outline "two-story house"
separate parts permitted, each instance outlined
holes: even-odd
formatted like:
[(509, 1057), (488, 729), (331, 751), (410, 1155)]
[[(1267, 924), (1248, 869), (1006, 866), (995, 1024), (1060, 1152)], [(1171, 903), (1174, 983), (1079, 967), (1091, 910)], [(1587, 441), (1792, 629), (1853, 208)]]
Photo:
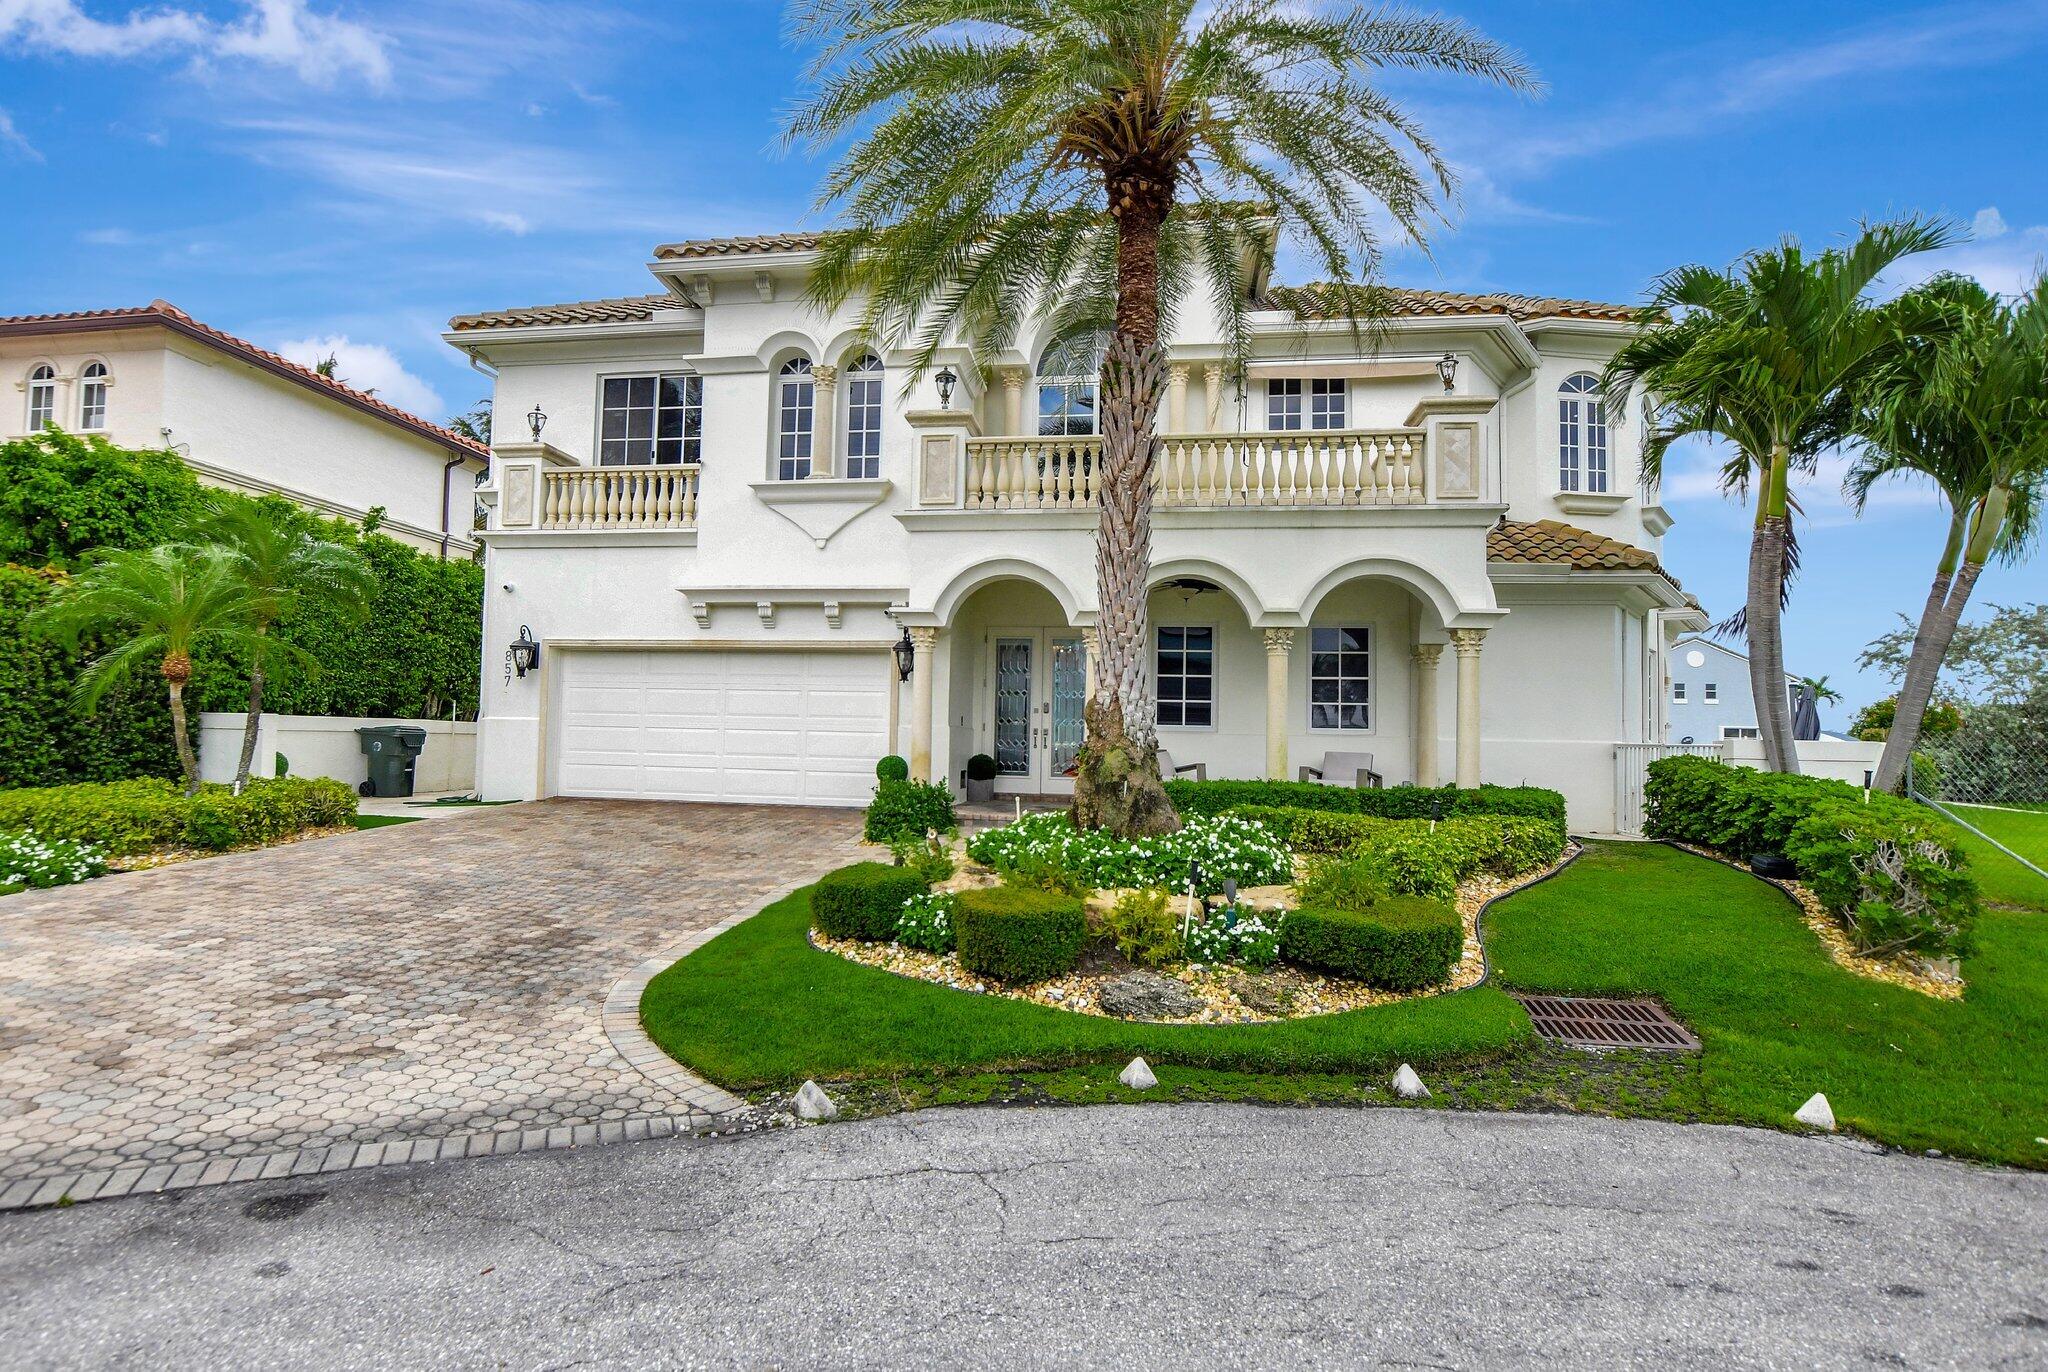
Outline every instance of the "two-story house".
[[(575, 795), (858, 805), (869, 797), (876, 757), (898, 751), (919, 775), (956, 785), (970, 755), (993, 757), (1000, 791), (1054, 795), (1071, 789), (1096, 618), (1094, 471), (1099, 338), (1029, 331), (985, 369), (960, 345), (914, 380), (903, 355), (859, 335), (857, 310), (824, 315), (802, 298), (818, 238), (781, 234), (668, 244), (654, 250), (651, 294), (461, 316), (444, 336), (497, 377), (479, 773), (488, 797)], [(1617, 743), (1662, 740), (1662, 648), (1703, 619), (1657, 559), (1669, 516), (1639, 484), (1636, 423), (1605, 412), (1595, 376), (1632, 324), (1628, 307), (1537, 297), (1398, 291), (1395, 317), (1370, 330), (1333, 315), (1330, 292), (1259, 284), (1242, 366), (1217, 321), (1189, 308), (1173, 330), (1156, 486), (1150, 615), (1160, 740), (1174, 758), (1220, 777), (1290, 776), (1330, 752), (1369, 752), (1385, 781), (1538, 783), (1565, 791), (1576, 826), (1614, 827)], [(540, 647), (536, 671), (515, 671), (508, 646), (529, 635)]]
[(0, 439), (39, 433), (51, 425), (75, 433), (100, 436), (125, 447), (173, 450), (206, 484), (253, 493), (276, 494), (323, 514), (359, 521), (374, 507), (384, 509), (382, 531), (425, 551), (468, 558), (476, 552), (473, 485), (489, 458), (484, 445), (194, 318), (164, 300), (140, 307), (0, 318), (0, 375), (13, 379), (11, 395), (0, 394)]

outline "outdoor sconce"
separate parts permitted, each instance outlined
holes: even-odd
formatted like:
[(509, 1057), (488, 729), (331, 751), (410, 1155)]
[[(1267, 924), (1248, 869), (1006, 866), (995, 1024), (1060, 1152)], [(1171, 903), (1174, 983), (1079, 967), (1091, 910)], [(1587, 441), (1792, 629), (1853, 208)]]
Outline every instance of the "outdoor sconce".
[(953, 390), (959, 379), (949, 366), (942, 366), (935, 378), (939, 391), (941, 409), (949, 409)]
[(537, 444), (541, 441), (542, 431), (548, 418), (537, 404), (526, 416), (533, 442)]
[(522, 624), (518, 639), (509, 646), (509, 656), (517, 675), (522, 678), (532, 669), (537, 668), (540, 658), (540, 645), (533, 638), (529, 627)]
[(899, 682), (908, 680), (913, 673), (915, 649), (908, 628), (904, 628), (902, 638), (891, 647), (899, 675)]
[(1454, 354), (1448, 351), (1436, 362), (1436, 370), (1442, 382), (1444, 391), (1449, 394), (1453, 388), (1458, 364), (1458, 360)]

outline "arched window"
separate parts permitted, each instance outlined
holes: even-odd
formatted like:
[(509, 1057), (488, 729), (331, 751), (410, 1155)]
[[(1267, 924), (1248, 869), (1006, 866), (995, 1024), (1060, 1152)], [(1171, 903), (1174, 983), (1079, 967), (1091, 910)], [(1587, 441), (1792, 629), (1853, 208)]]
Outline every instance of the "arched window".
[(80, 431), (96, 431), (105, 429), (108, 391), (108, 368), (102, 362), (94, 361), (85, 365), (81, 372)]
[(847, 367), (846, 424), (846, 476), (850, 478), (879, 478), (881, 444), (883, 369), (880, 359), (868, 352)]
[(40, 432), (55, 419), (56, 390), (56, 375), (53, 367), (48, 364), (39, 364), (29, 372), (27, 388), (27, 432), (32, 434)]
[(808, 478), (811, 474), (815, 417), (815, 393), (812, 364), (808, 358), (797, 356), (783, 363), (778, 374), (777, 401), (778, 479), (791, 480)]
[(1559, 392), (1559, 485), (1562, 492), (1606, 493), (1609, 487), (1608, 434), (1605, 407), (1597, 378), (1585, 372), (1567, 377)]
[(1037, 369), (1038, 433), (1043, 436), (1086, 435), (1098, 433), (1097, 386), (1109, 336), (1102, 332), (1082, 331), (1066, 334), (1053, 341), (1042, 353)]

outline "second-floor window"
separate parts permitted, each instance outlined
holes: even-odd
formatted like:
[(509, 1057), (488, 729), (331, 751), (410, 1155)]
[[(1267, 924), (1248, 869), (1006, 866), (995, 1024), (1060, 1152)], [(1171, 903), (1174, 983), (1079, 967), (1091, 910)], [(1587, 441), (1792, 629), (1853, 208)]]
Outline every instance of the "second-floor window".
[(1682, 681), (1673, 681), (1671, 698), (1674, 703), (1685, 704), (1687, 697), (1686, 684)]
[(1597, 378), (1584, 372), (1567, 378), (1559, 392), (1559, 489), (1564, 492), (1606, 493), (1609, 489), (1607, 420)]
[(701, 462), (702, 431), (702, 378), (688, 373), (605, 378), (603, 383), (599, 459), (600, 465), (639, 465)]
[(108, 380), (108, 368), (101, 362), (95, 361), (87, 364), (81, 371), (81, 396), (80, 429), (84, 431), (104, 430), (106, 423)]
[(1304, 426), (1313, 430), (1333, 430), (1346, 428), (1346, 382), (1340, 378), (1273, 378), (1267, 382), (1268, 428), (1275, 431), (1301, 430)]
[(40, 364), (31, 370), (28, 378), (26, 432), (35, 433), (42, 431), (55, 418), (56, 392), (55, 371), (49, 364)]
[(1704, 704), (1718, 704), (1718, 684), (1713, 682), (1703, 683), (1702, 698)]
[(1065, 334), (1047, 347), (1041, 355), (1037, 373), (1038, 433), (1043, 436), (1089, 435), (1097, 433), (1097, 389), (1107, 336), (1090, 331)]
[(806, 479), (811, 475), (815, 426), (815, 390), (812, 363), (805, 357), (794, 357), (782, 364), (777, 378), (777, 477), (782, 480)]
[(883, 371), (881, 361), (872, 354), (865, 354), (847, 368), (846, 476), (850, 478), (875, 478), (879, 476), (881, 444)]

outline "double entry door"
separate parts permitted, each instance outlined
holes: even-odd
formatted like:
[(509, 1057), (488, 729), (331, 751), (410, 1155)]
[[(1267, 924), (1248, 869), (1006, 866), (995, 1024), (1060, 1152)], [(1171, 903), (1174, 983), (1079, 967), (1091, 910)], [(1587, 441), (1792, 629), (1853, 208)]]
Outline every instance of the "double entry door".
[(992, 755), (996, 763), (995, 787), (998, 792), (1028, 794), (1071, 794), (1084, 732), (1086, 665), (1084, 643), (1077, 628), (997, 630), (991, 634), (991, 671), (994, 700)]

